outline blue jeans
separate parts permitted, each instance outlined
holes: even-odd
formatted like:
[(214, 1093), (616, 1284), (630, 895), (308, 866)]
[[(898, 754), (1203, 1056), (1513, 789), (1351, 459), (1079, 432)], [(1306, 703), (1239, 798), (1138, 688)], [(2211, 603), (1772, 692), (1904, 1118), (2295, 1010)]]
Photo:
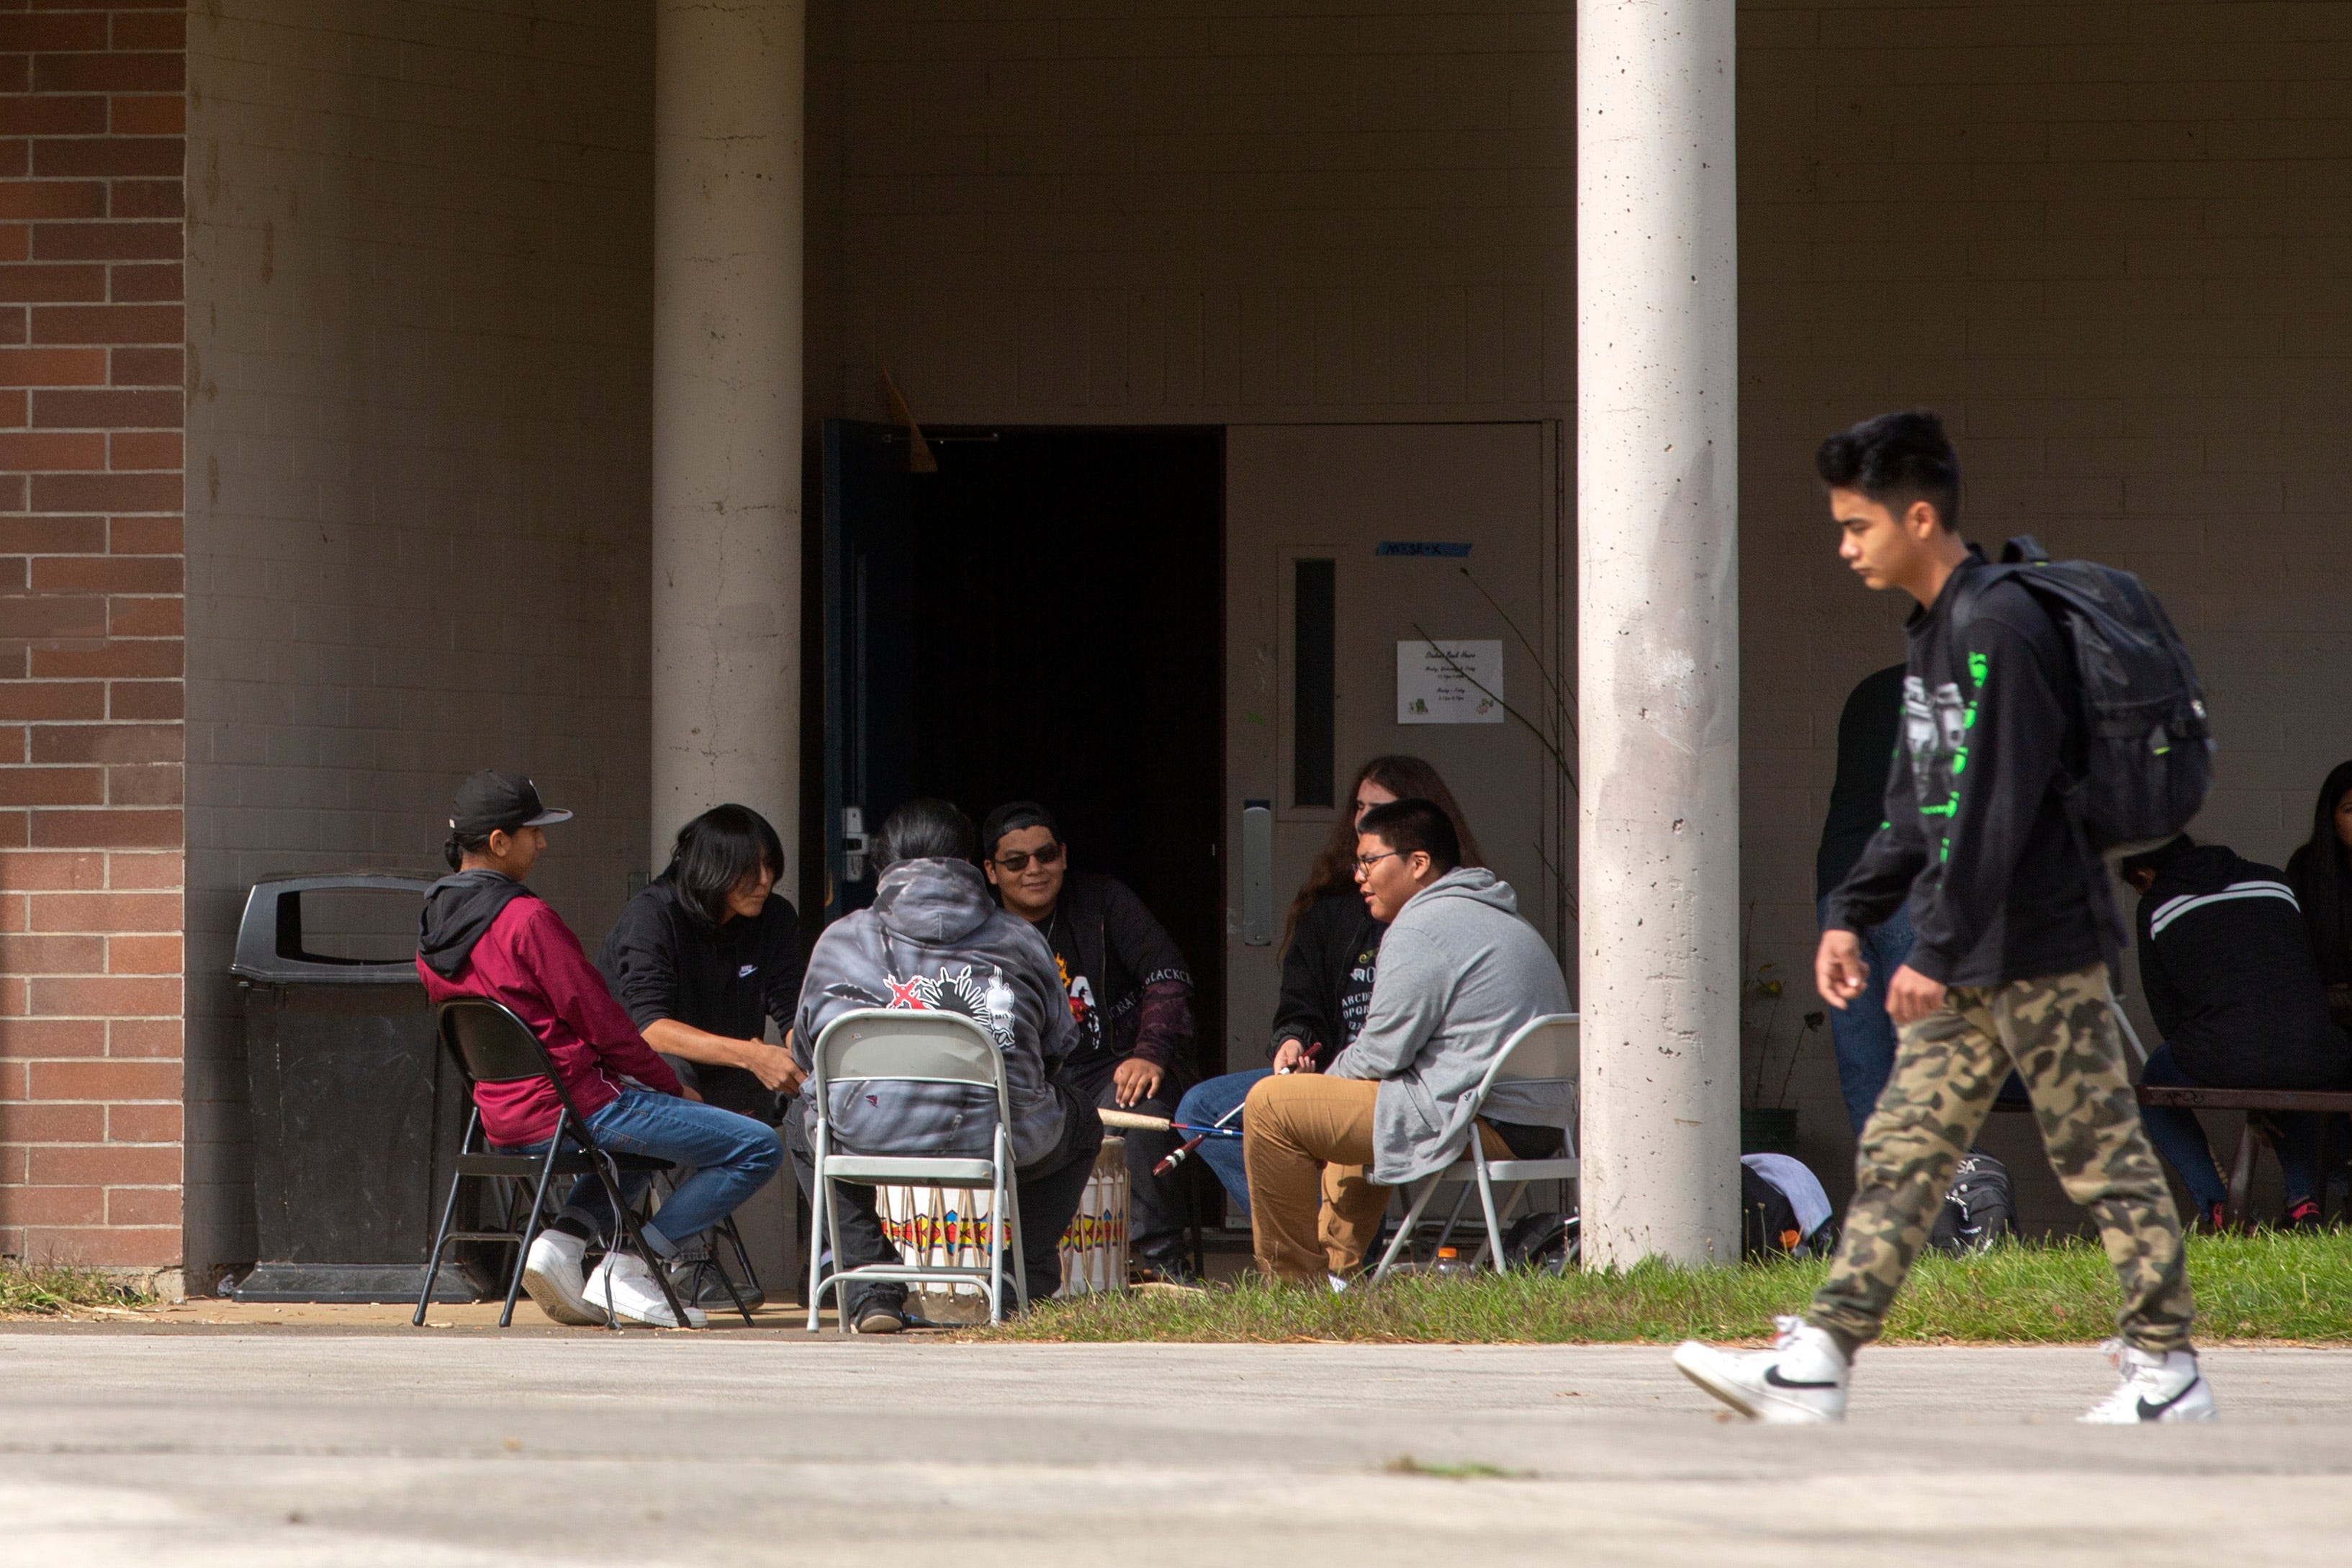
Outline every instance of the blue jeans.
[[(2197, 1112), (2179, 1106), (2142, 1106), (2139, 1111), (2151, 1142), (2188, 1188), (2201, 1217), (2227, 1201), (2226, 1184), (2217, 1166)], [(2327, 1123), (2326, 1113), (2271, 1112), (2281, 1134), (2275, 1148), (2283, 1173), (2285, 1201), (2289, 1208), (2317, 1196), (2317, 1175)], [(2169, 1046), (2161, 1046), (2148, 1057), (2142, 1074), (2143, 1084), (2162, 1087), (2202, 1087), (2180, 1068)]]
[[(1845, 1009), (1829, 1008), (1828, 1013), (1841, 1089), (1854, 1135), (1858, 1139), (1890, 1076), (1896, 1050), (1898, 1032), (1885, 1007), (1890, 976), (1906, 960), (1916, 936), (1906, 911), (1899, 910), (1892, 919), (1858, 934), (1864, 960), (1868, 966), (1868, 982), (1864, 994), (1849, 1000)], [(1827, 900), (1820, 904), (1824, 921)]]
[[(1197, 1129), (1217, 1123), (1244, 1101), (1251, 1088), (1272, 1074), (1268, 1068), (1223, 1075), (1204, 1080), (1190, 1089), (1179, 1101), (1175, 1120)], [(1248, 1186), (1241, 1140), (1212, 1137), (1203, 1140), (1195, 1152), (1215, 1174), (1246, 1217), (1249, 1211)], [(1227, 1121), (1226, 1126), (1238, 1126), (1238, 1121)]]
[[(585, 1120), (599, 1143), (610, 1152), (652, 1157), (693, 1169), (641, 1231), (650, 1248), (667, 1258), (729, 1215), (775, 1175), (784, 1154), (774, 1130), (751, 1118), (653, 1090), (632, 1088)], [(600, 1237), (611, 1237), (617, 1222), (601, 1180), (593, 1173), (577, 1179), (562, 1211)], [(633, 1203), (651, 1180), (646, 1173), (623, 1173), (623, 1196)], [(543, 1141), (506, 1152), (544, 1152), (549, 1143)]]

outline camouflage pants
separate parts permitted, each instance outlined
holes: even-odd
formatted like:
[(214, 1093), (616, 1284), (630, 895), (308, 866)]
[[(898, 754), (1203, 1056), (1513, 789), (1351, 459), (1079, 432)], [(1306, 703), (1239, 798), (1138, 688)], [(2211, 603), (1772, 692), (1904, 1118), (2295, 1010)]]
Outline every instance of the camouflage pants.
[(2187, 1348), (2193, 1313), (2179, 1223), (2168, 1187), (2141, 1125), (2118, 1031), (2107, 1006), (2107, 970), (2101, 964), (2069, 973), (1986, 988), (1952, 987), (1943, 1009), (1903, 1029), (1893, 1074), (1864, 1129), (1857, 1158), (1857, 1187), (1826, 1282), (1814, 1297), (1808, 1319), (1852, 1348), (1873, 1340), (1926, 1238), (1957, 1169), (2013, 1064), (2026, 1084), (2051, 1164), (2071, 1199), (2091, 1210), (2122, 1288), (2119, 1330), (2128, 1343), (2149, 1352)]

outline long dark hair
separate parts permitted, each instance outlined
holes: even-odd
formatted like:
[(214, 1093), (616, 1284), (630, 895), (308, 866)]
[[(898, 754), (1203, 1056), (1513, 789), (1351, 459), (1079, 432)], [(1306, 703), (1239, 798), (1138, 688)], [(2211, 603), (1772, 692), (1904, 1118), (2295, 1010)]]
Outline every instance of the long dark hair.
[(1458, 805), (1436, 769), (1423, 759), (1401, 753), (1373, 756), (1360, 767), (1343, 799), (1341, 816), (1291, 904), (1279, 952), (1286, 952), (1300, 921), (1319, 899), (1337, 893), (1354, 893), (1356, 847), (1355, 801), (1362, 784), (1369, 780), (1400, 799), (1424, 799), (1437, 805), (1451, 821), (1459, 843), (1462, 867), (1484, 867), (1483, 853)]
[(711, 807), (685, 825), (677, 837), (669, 867), (665, 872), (682, 907), (703, 922), (717, 926), (729, 917), (727, 900), (732, 889), (763, 865), (780, 880), (783, 870), (783, 853), (779, 837), (769, 822), (753, 809), (733, 803)]
[(2337, 764), (2326, 777), (2315, 804), (2311, 838), (2290, 858), (2287, 870), (2313, 942), (2315, 955), (2324, 982), (2332, 985), (2352, 980), (2352, 952), (2347, 952), (2347, 936), (2352, 936), (2352, 910), (2347, 910), (2347, 896), (2352, 896), (2352, 863), (2337, 832), (2335, 817), (2336, 808), (2352, 788), (2352, 760)]

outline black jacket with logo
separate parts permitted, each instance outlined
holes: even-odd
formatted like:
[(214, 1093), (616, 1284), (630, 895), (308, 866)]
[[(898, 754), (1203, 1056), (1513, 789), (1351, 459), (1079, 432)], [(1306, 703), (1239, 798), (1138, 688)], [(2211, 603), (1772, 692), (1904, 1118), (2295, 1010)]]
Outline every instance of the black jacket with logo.
[(2092, 880), (2106, 872), (2081, 846), (2063, 800), (2072, 759), (2081, 756), (2076, 683), (2068, 649), (2053, 619), (2024, 587), (1999, 582), (1977, 595), (1967, 626), (1955, 636), (1951, 612), (1964, 574), (1988, 570), (1973, 549), (1932, 605), (1916, 610), (1908, 621), (1902, 735), (1885, 785), (1886, 822), (1829, 901), (1827, 925), (1859, 932), (1887, 919), (1906, 902), (1918, 935), (1906, 963), (1920, 973), (1952, 986), (1982, 987), (2082, 970), (2102, 959), (2102, 902)]
[(1318, 1063), (1325, 1065), (1353, 1042), (1367, 1016), (1379, 951), (1388, 926), (1373, 919), (1360, 893), (1334, 893), (1318, 898), (1301, 917), (1283, 959), (1282, 980), (1268, 1055), (1286, 1038), (1302, 1039)]

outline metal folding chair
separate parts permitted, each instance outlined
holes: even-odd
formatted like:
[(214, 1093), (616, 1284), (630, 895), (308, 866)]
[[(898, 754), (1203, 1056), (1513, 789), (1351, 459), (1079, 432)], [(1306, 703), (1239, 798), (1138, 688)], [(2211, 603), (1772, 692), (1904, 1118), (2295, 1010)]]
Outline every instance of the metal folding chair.
[[(1483, 1210), (1486, 1237), (1481, 1256), (1488, 1258), (1498, 1273), (1506, 1268), (1500, 1217), (1533, 1181), (1577, 1181), (1580, 1170), (1573, 1116), (1563, 1132), (1563, 1155), (1540, 1159), (1489, 1159), (1478, 1134), (1477, 1123), (1496, 1084), (1566, 1085), (1572, 1101), (1577, 1083), (1580, 1023), (1577, 1014), (1543, 1016), (1528, 1022), (1506, 1042), (1475, 1093), (1473, 1123), (1466, 1153), (1448, 1168), (1423, 1180), (1413, 1190), (1408, 1212), (1372, 1276), (1374, 1284), (1388, 1277), (1415, 1234), (1425, 1208), (1442, 1184), (1465, 1183), (1465, 1189), (1447, 1220), (1439, 1245), (1450, 1235), (1471, 1191), (1476, 1192)], [(1516, 1184), (1499, 1209), (1493, 1187), (1497, 1181)]]
[[(815, 1332), (825, 1290), (835, 1290), (841, 1332), (855, 1333), (846, 1305), (848, 1285), (855, 1281), (980, 1284), (987, 1296), (992, 1323), (1003, 1321), (1003, 1268), (1008, 1249), (1014, 1262), (1014, 1290), (1022, 1308), (1029, 1302), (1022, 1254), (1014, 1164), (1009, 1139), (1009, 1098), (1002, 1053), (990, 1033), (972, 1019), (947, 1011), (856, 1009), (839, 1016), (823, 1029), (814, 1047), (810, 1088), (817, 1116), (813, 1150), (814, 1179), (808, 1330)], [(844, 1270), (835, 1180), (867, 1185), (927, 1184), (990, 1193), (987, 1266), (880, 1263)], [(830, 1088), (835, 1081), (957, 1083), (992, 1091), (997, 1113), (990, 1157), (877, 1156), (836, 1152), (830, 1115)], [(830, 1275), (821, 1269), (827, 1247), (836, 1267)]]
[[(513, 1246), (516, 1252), (499, 1326), (509, 1326), (519, 1296), (529, 1247), (541, 1228), (548, 1188), (553, 1177), (596, 1173), (618, 1218), (614, 1247), (624, 1243), (647, 1263), (677, 1321), (688, 1322), (671, 1286), (664, 1263), (646, 1245), (621, 1187), (621, 1173), (667, 1171), (669, 1162), (612, 1153), (603, 1149), (572, 1103), (541, 1041), (523, 1021), (500, 1003), (467, 996), (441, 1003), (436, 1009), (436, 1032), (461, 1073), (470, 1101), (475, 1085), (542, 1079), (554, 1089), (560, 1106), (559, 1122), (542, 1152), (500, 1153), (480, 1142), (481, 1114), (475, 1105), (461, 1144), (413, 1325), (423, 1327), (446, 1248), (452, 1240), (496, 1241)], [(452, 1230), (461, 1184), (468, 1179), (529, 1183), (531, 1199), (519, 1225), (510, 1201), (504, 1230)], [(608, 1327), (618, 1332), (618, 1321), (608, 1317)]]

